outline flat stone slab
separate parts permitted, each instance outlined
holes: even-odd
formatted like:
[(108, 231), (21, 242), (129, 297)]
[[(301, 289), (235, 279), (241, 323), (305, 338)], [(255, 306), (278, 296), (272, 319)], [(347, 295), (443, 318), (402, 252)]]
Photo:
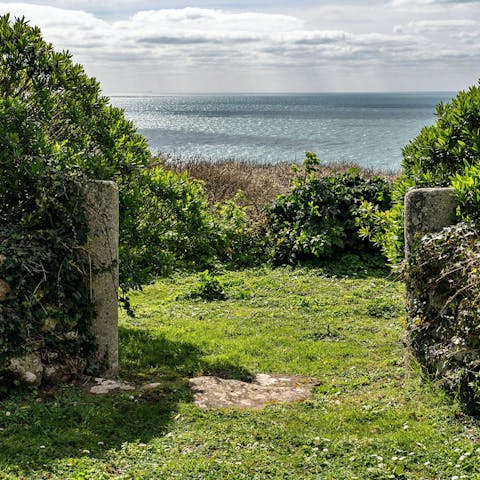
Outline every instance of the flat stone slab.
[(89, 393), (102, 395), (111, 393), (134, 392), (132, 391), (141, 392), (149, 392), (160, 388), (164, 385), (159, 382), (143, 384), (144, 385), (137, 385), (118, 379), (119, 380), (114, 380), (102, 378), (94, 378), (94, 384), (90, 381), (84, 384), (82, 388)]
[(212, 376), (203, 376), (190, 379), (189, 384), (194, 394), (195, 404), (204, 409), (225, 408), (260, 409), (269, 404), (293, 402), (302, 402), (311, 397), (311, 389), (320, 384), (319, 380), (309, 377), (282, 375), (258, 374), (251, 383), (235, 380), (227, 380)]

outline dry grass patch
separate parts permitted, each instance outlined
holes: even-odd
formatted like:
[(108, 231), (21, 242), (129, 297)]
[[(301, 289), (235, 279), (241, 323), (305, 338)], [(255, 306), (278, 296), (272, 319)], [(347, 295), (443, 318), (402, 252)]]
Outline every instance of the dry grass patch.
[[(229, 159), (215, 162), (199, 157), (189, 157), (175, 156), (160, 153), (156, 163), (176, 172), (187, 172), (190, 177), (203, 181), (208, 193), (209, 202), (213, 204), (223, 202), (232, 198), (239, 192), (243, 192), (244, 196), (242, 204), (251, 208), (256, 217), (261, 217), (265, 205), (273, 201), (276, 197), (289, 191), (295, 168), (300, 174), (303, 169), (301, 165), (290, 163), (281, 163), (275, 164), (259, 163)], [(345, 162), (336, 164), (324, 164), (319, 169), (319, 177), (322, 177), (345, 173), (352, 168), (361, 168), (354, 164)], [(379, 176), (393, 180), (397, 179), (397, 174), (392, 172), (382, 172), (366, 169), (361, 169), (366, 176)]]

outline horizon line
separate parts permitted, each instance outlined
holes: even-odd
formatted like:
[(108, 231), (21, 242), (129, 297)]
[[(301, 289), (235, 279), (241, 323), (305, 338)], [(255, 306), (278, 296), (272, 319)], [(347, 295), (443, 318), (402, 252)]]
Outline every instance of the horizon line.
[(457, 93), (462, 90), (379, 90), (377, 91), (301, 91), (303, 92), (295, 91), (260, 91), (256, 92), (248, 91), (209, 92), (196, 91), (186, 92), (164, 92), (160, 93), (150, 92), (122, 92), (102, 93), (107, 97), (135, 97), (140, 96), (145, 97), (178, 96), (213, 95), (211, 96), (232, 95), (305, 95), (350, 94), (446, 94)]

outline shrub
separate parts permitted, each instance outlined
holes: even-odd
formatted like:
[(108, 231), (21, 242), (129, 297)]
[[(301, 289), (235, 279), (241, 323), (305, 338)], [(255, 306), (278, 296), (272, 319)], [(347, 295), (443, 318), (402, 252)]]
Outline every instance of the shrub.
[(266, 246), (265, 235), (265, 228), (261, 222), (255, 222), (253, 218), (249, 214), (249, 207), (242, 206), (244, 196), (242, 192), (238, 192), (233, 198), (222, 203), (215, 204), (213, 208), (214, 224), (214, 231), (212, 238), (215, 242), (218, 260), (222, 263), (231, 267), (241, 267), (257, 265), (265, 260), (265, 250)]
[(137, 272), (144, 271), (146, 283), (152, 276), (166, 275), (175, 270), (199, 270), (212, 267), (219, 263), (233, 267), (251, 265), (259, 262), (262, 258), (261, 240), (255, 227), (249, 223), (247, 208), (239, 205), (239, 196), (225, 202), (210, 206), (207, 197), (203, 182), (189, 178), (186, 173), (177, 173), (154, 166), (139, 177), (138, 208), (139, 221), (134, 232), (135, 237), (125, 244), (127, 249), (122, 259), (137, 263), (126, 270)]
[[(208, 270), (199, 273), (199, 280), (194, 289), (183, 298), (192, 299), (202, 299), (206, 301), (223, 300), (227, 300), (227, 297), (224, 286), (218, 278), (210, 274)], [(178, 298), (182, 300), (182, 297)]]
[(480, 404), (480, 274), (480, 236), (477, 229), (471, 224), (460, 223), (438, 233), (425, 236), (415, 245), (408, 260), (407, 277), (408, 286), (407, 311), (407, 321), (408, 344), (414, 355), (427, 372), (436, 378), (452, 393), (470, 409), (477, 409)]
[(137, 210), (136, 228), (132, 230), (133, 237), (124, 245), (127, 251), (123, 254), (133, 264), (128, 270), (135, 272), (142, 271), (146, 274), (144, 281), (148, 281), (151, 276), (168, 274), (177, 268), (190, 266), (196, 269), (204, 267), (210, 262), (215, 253), (215, 246), (211, 239), (212, 229), (206, 194), (203, 186), (200, 182), (189, 179), (185, 174), (179, 174), (157, 167), (146, 170), (138, 177), (137, 192), (135, 198), (138, 203)]
[[(85, 74), (81, 66), (74, 64), (68, 52), (57, 52), (43, 40), (39, 28), (31, 27), (22, 18), (11, 22), (9, 16), (0, 16), (0, 114), (2, 118), (2, 131), (1, 146), (2, 170), (15, 174), (15, 168), (19, 179), (15, 189), (9, 183), (3, 190), (4, 200), (16, 202), (17, 196), (29, 190), (28, 172), (36, 173), (48, 168), (58, 171), (71, 172), (82, 172), (86, 177), (94, 179), (113, 180), (118, 184), (121, 204), (120, 233), (123, 242), (129, 241), (135, 234), (138, 205), (135, 186), (137, 176), (151, 158), (144, 138), (137, 134), (133, 124), (125, 119), (122, 111), (111, 106), (108, 99), (100, 94), (99, 84)], [(121, 284), (136, 282), (143, 272), (126, 271), (129, 262), (122, 261)], [(122, 256), (128, 248), (121, 248)]]
[(276, 263), (291, 263), (310, 258), (330, 258), (337, 253), (360, 251), (372, 251), (371, 246), (358, 233), (363, 213), (362, 204), (366, 201), (382, 211), (390, 208), (390, 195), (391, 187), (389, 182), (379, 177), (365, 178), (358, 169), (352, 169), (347, 173), (318, 178), (317, 171), (319, 160), (315, 154), (307, 152), (303, 171), (294, 179), (292, 188), (289, 193), (278, 197), (267, 209), (269, 232), (272, 244), (272, 254)]

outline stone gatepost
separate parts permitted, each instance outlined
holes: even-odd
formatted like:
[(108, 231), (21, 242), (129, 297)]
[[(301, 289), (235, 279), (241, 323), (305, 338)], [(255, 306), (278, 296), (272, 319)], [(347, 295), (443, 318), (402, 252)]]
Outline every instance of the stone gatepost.
[(119, 276), (118, 268), (119, 262), (118, 256), (119, 232), (119, 198), (118, 191), (114, 182), (106, 181), (92, 181), (87, 184), (85, 197), (86, 201), (87, 220), (89, 231), (86, 248), (90, 257), (91, 266), (90, 293), (94, 306), (95, 316), (92, 322), (92, 332), (96, 338), (97, 347), (96, 360), (101, 367), (100, 373), (105, 377), (115, 377), (119, 372), (118, 349), (118, 298)]
[[(405, 197), (405, 257), (407, 261), (414, 242), (426, 234), (440, 231), (444, 228), (456, 223), (456, 209), (458, 204), (453, 188), (422, 188), (410, 190)], [(407, 265), (405, 278), (406, 288), (406, 309), (407, 325), (415, 322), (417, 313), (418, 292), (415, 292), (411, 282), (408, 265)], [(426, 279), (425, 286), (425, 295), (431, 305), (444, 305), (445, 300), (442, 292), (432, 287)]]
[(415, 239), (421, 238), (425, 234), (437, 232), (448, 226), (457, 223), (456, 216), (456, 210), (458, 202), (455, 196), (453, 188), (445, 187), (438, 187), (434, 188), (425, 188), (413, 189), (408, 192), (405, 197), (405, 205), (404, 209), (405, 215), (405, 256), (407, 259)]

